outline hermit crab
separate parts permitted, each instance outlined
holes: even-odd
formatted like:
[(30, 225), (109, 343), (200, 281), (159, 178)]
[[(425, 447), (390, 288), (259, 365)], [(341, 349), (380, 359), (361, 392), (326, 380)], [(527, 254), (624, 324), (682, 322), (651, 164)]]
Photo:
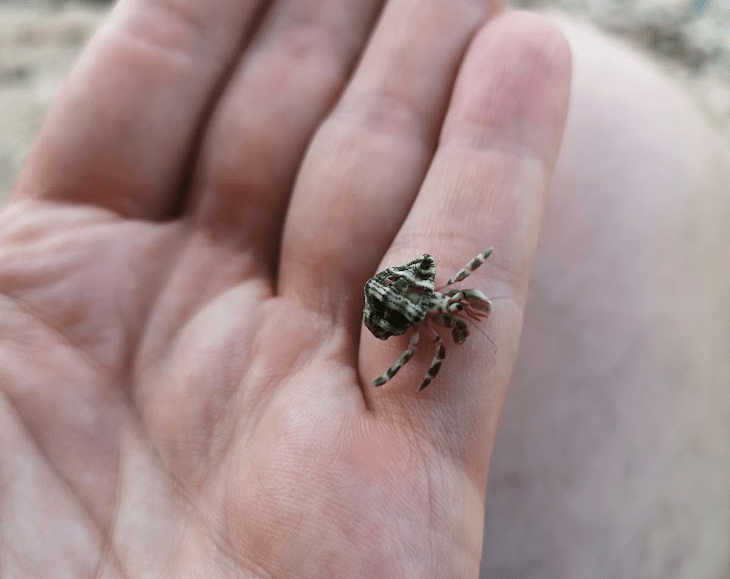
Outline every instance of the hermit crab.
[[(454, 342), (461, 345), (470, 334), (465, 318), (476, 320), (484, 319), (491, 313), (491, 301), (476, 289), (451, 289), (444, 292), (435, 290), (435, 261), (428, 253), (403, 265), (388, 268), (375, 275), (365, 285), (364, 323), (374, 336), (383, 340), (406, 333), (411, 327), (415, 330), (407, 348), (390, 368), (373, 382), (373, 386), (381, 386), (389, 380), (410, 360), (417, 348), (420, 337), (420, 330), (425, 327), (431, 334), (436, 345), (436, 352), (429, 368), (420, 386), (419, 391), (427, 387), (439, 371), (446, 352), (444, 341), (432, 326), (431, 322), (451, 329)], [(452, 277), (440, 290), (463, 280), (484, 263), (492, 252), (491, 246), (477, 255)]]

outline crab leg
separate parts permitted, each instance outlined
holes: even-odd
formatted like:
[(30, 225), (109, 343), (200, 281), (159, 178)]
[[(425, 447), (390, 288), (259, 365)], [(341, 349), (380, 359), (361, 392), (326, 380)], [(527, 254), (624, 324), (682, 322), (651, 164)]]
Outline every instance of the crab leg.
[(384, 384), (394, 376), (400, 369), (403, 366), (410, 360), (417, 348), (420, 335), (418, 329), (416, 329), (410, 341), (407, 349), (403, 352), (399, 358), (385, 373), (375, 380), (373, 382), (373, 386), (380, 386)]
[(467, 265), (456, 273), (443, 287), (445, 287), (465, 279), (474, 271), (479, 267), (480, 267), (493, 251), (493, 247), (489, 247), (468, 262)]
[(423, 381), (419, 387), (418, 391), (425, 389), (439, 372), (442, 362), (446, 355), (446, 351), (444, 342), (440, 335), (429, 325), (427, 324), (428, 329), (432, 332), (436, 346), (436, 352), (430, 367), (425, 376)]
[(452, 338), (456, 344), (461, 344), (466, 340), (469, 335), (469, 328), (464, 320), (454, 315), (445, 313), (442, 313), (437, 315), (433, 316), (432, 320), (438, 324), (447, 328), (452, 329)]
[(471, 289), (465, 289), (463, 290), (451, 290), (445, 294), (448, 298), (445, 309), (446, 313), (457, 314), (462, 311), (467, 315), (475, 319), (481, 319), (489, 316), (491, 312), (491, 303), (489, 299), (477, 290)]

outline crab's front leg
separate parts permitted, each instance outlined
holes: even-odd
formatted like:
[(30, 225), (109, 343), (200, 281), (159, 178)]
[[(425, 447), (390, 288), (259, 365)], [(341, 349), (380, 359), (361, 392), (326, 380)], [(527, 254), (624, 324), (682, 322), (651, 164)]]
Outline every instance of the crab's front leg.
[(444, 293), (447, 298), (445, 309), (447, 313), (456, 314), (462, 311), (475, 318), (480, 319), (488, 316), (491, 312), (491, 301), (481, 292), (474, 289), (464, 289), (462, 290), (450, 290)]
[(461, 344), (466, 340), (469, 335), (469, 329), (465, 321), (451, 314), (445, 313), (433, 315), (431, 319), (438, 324), (452, 330), (452, 338), (456, 344)]
[(397, 361), (382, 375), (380, 377), (373, 381), (373, 386), (381, 386), (393, 377), (400, 369), (403, 366), (411, 359), (417, 348), (420, 336), (419, 330), (416, 328), (407, 348), (401, 355)]

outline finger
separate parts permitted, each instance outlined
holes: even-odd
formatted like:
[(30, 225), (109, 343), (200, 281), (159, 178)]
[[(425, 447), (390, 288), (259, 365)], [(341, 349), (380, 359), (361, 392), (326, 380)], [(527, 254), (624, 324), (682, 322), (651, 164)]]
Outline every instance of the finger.
[(314, 130), (341, 91), (378, 13), (382, 0), (280, 0), (268, 14), (224, 94), (203, 144), (200, 164), (193, 185), (196, 220), (199, 225), (241, 246), (253, 247), (262, 262), (272, 267), (272, 258), (278, 251), (281, 225), (296, 171)]
[(279, 291), (294, 295), (307, 304), (348, 316), (350, 324), (357, 324), (362, 304), (362, 285), (380, 259), (402, 222), (419, 187), (431, 157), (456, 72), (469, 39), (496, 4), (481, 0), (392, 0), (387, 5), (355, 74), (335, 110), (316, 135), (301, 170), (289, 209), (282, 245)]
[(195, 137), (215, 91), (264, 2), (257, 0), (121, 0), (84, 52), (51, 110), (18, 182), (14, 195), (104, 206), (130, 217), (154, 218), (168, 214), (176, 201)]
[[(439, 145), (423, 187), (383, 264), (400, 264), (425, 251), (435, 256), (437, 267), (436, 287), (444, 283), (479, 251), (493, 244), (494, 252), (480, 268), (460, 283), (459, 288), (476, 288), (487, 295), (511, 298), (495, 301), (489, 321), (471, 323), (471, 337), (462, 345), (447, 344), (447, 354), (438, 376), (419, 396), (415, 391), (425, 371), (421, 357), (416, 357), (389, 388), (365, 388), (366, 397), (373, 409), (414, 413), (437, 445), (449, 444), (449, 451), (463, 459), (481, 484), (486, 474), (486, 457), (517, 350), (525, 293), (536, 245), (545, 195), (559, 145), (568, 102), (570, 74), (570, 51), (562, 35), (543, 18), (525, 13), (509, 13), (494, 20), (479, 33), (472, 44), (460, 72)], [(367, 383), (379, 374), (403, 344), (379, 342), (364, 332), (361, 347), (361, 372)]]

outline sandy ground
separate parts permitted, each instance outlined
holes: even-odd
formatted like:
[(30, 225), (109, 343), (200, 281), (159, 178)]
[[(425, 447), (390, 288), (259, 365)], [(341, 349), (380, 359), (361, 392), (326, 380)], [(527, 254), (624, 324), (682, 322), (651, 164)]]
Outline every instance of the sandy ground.
[(106, 13), (107, 7), (102, 3), (68, 4), (51, 1), (14, 1), (0, 0), (0, 200), (4, 200), (10, 192), (20, 167), (43, 121), (45, 113), (78, 55)]
[[(46, 111), (64, 78), (85, 44), (111, 5), (104, 1), (24, 0), (0, 0), (0, 137), (0, 202), (9, 194), (19, 169), (41, 125)], [(730, 4), (730, 0), (555, 0), (549, 1), (517, 0), (522, 7), (557, 9), (594, 22), (650, 54), (661, 68), (683, 85), (714, 125), (730, 140)]]

